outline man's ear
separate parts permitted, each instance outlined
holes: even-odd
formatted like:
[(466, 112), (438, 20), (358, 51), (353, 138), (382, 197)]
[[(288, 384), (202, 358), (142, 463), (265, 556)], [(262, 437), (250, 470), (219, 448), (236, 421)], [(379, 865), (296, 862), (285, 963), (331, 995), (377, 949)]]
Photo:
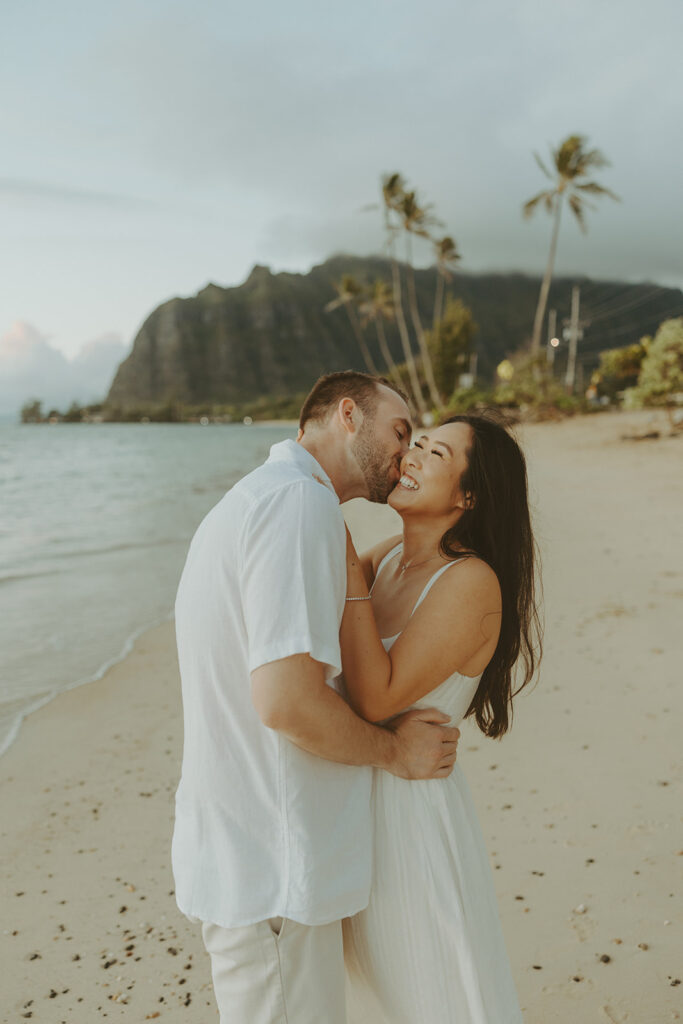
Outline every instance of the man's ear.
[(362, 421), (362, 415), (358, 406), (352, 398), (346, 397), (340, 400), (337, 409), (337, 418), (345, 430), (350, 433), (355, 433), (359, 428)]

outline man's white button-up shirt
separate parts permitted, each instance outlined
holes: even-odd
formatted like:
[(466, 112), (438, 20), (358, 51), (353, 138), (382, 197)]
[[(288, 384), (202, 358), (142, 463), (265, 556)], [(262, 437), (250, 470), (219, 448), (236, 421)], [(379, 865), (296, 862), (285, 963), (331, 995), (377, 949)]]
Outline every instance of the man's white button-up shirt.
[(250, 672), (264, 664), (303, 652), (325, 665), (327, 682), (333, 686), (341, 668), (339, 633), (346, 587), (344, 520), (334, 488), (317, 461), (293, 440), (274, 445), (267, 462), (237, 483), (205, 518), (193, 538), (176, 599), (176, 628), (184, 711), (184, 748), (181, 781), (176, 795), (176, 816), (172, 854), (178, 906), (186, 915), (227, 927), (241, 926), (278, 916), (317, 926), (355, 913), (368, 904), (371, 869), (371, 768), (344, 766), (312, 756), (261, 723), (252, 703)]

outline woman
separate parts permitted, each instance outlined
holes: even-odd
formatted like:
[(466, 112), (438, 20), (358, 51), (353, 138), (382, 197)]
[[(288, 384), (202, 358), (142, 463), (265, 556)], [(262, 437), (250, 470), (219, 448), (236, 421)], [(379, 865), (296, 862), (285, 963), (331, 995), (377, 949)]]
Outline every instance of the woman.
[[(516, 442), (501, 424), (482, 416), (456, 416), (421, 436), (401, 464), (402, 476), (388, 502), (403, 518), (403, 536), (384, 542), (359, 559), (349, 538), (347, 552), (349, 598), (342, 625), (342, 654), (345, 682), (353, 709), (371, 721), (383, 721), (413, 706), (434, 707), (449, 714), (454, 725), (471, 714), (486, 736), (501, 737), (510, 725), (513, 695), (532, 678), (540, 651), (540, 627), (534, 599), (534, 546), (529, 517), (525, 460)], [(367, 910), (344, 922), (350, 1024), (519, 1024), (521, 1015), (503, 941), (488, 858), (465, 778), (458, 764), (448, 778), (410, 782), (383, 772), (374, 773), (375, 863), (371, 900)], [(513, 666), (521, 661), (517, 690), (513, 691)]]

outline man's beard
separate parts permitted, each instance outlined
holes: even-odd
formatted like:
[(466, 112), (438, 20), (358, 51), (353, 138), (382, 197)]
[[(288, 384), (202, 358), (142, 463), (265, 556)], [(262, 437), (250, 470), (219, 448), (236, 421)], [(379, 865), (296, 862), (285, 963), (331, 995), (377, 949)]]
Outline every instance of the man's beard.
[(382, 451), (373, 431), (373, 425), (366, 420), (362, 425), (352, 445), (354, 455), (365, 480), (368, 491), (368, 500), (377, 503), (386, 503), (389, 495), (394, 488), (396, 482), (391, 475), (396, 465), (395, 459), (391, 459)]

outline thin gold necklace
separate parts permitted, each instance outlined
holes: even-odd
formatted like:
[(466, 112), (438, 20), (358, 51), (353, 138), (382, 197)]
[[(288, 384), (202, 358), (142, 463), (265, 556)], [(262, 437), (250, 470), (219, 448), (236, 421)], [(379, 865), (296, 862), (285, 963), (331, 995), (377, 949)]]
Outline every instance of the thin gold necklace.
[(442, 557), (440, 553), (420, 562), (407, 564), (402, 561), (400, 561), (398, 566), (400, 575), (401, 577), (408, 570), (412, 568), (420, 567), (437, 558)]

